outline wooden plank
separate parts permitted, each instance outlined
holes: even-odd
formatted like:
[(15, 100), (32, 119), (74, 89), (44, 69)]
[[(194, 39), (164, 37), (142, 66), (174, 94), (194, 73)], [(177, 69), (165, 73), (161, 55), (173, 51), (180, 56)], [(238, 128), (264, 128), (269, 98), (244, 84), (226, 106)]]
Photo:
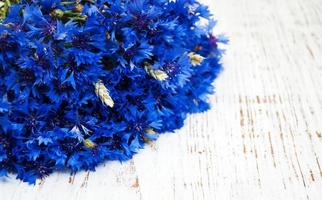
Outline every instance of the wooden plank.
[(64, 173), (56, 173), (31, 187), (12, 178), (0, 184), (1, 200), (52, 200), (56, 199), (69, 200), (141, 199), (145, 200), (154, 199), (166, 200), (177, 199), (224, 199), (249, 200), (268, 199), (281, 200), (290, 199), (298, 200), (307, 199), (318, 200), (322, 199), (322, 36), (322, 0), (294, 0), (290, 1), (268, 0), (202, 0), (210, 5), (219, 21), (219, 26), (216, 32), (225, 32), (231, 41), (224, 59), (225, 70), (216, 82), (217, 93), (210, 99), (214, 108), (206, 113), (194, 115), (189, 117), (184, 128), (173, 134), (163, 135), (154, 145), (143, 150), (132, 160), (125, 163), (109, 162), (104, 166), (100, 166), (95, 173), (81, 172), (74, 176)]

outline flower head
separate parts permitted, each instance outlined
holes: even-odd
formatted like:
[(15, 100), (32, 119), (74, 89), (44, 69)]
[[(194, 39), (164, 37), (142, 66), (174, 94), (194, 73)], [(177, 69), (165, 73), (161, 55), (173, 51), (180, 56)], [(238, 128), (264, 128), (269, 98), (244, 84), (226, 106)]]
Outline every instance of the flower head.
[[(194, 0), (97, 0), (75, 1), (47, 0), (25, 0), (19, 1), (11, 0), (0, 3), (0, 176), (6, 176), (8, 172), (17, 174), (17, 178), (33, 184), (39, 178), (45, 177), (54, 171), (68, 169), (74, 172), (81, 170), (94, 170), (97, 165), (105, 160), (128, 160), (146, 144), (157, 139), (160, 134), (180, 128), (189, 113), (200, 112), (208, 109), (207, 95), (213, 92), (212, 82), (221, 70), (220, 59), (223, 53), (218, 47), (218, 43), (226, 43), (225, 37), (215, 36), (210, 32), (215, 24), (207, 7)], [(208, 22), (207, 26), (200, 25), (201, 19)]]

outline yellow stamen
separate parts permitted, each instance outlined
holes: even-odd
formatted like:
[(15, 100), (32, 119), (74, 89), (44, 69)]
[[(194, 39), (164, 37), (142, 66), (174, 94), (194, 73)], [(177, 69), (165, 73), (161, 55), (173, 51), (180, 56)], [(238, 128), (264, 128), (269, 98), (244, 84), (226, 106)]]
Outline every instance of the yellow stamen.
[(83, 11), (83, 5), (81, 4), (76, 4), (75, 8), (74, 9), (75, 12), (80, 13)]
[(87, 139), (83, 141), (84, 146), (87, 148), (88, 148), (92, 149), (96, 147), (96, 144), (92, 141), (89, 139)]

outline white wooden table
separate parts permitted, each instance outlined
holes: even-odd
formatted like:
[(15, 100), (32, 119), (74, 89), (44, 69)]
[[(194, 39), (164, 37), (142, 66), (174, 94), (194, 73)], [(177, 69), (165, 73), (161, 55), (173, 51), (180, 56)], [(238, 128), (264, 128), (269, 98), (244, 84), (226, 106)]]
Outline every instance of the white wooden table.
[(29, 186), (12, 178), (0, 184), (0, 200), (137, 200), (188, 200), (192, 199), (221, 200), (229, 199), (244, 200), (298, 200), (305, 199), (322, 200), (322, 16), (322, 0), (202, 0), (210, 6), (219, 22), (217, 32), (225, 32), (231, 41), (224, 59), (225, 70), (216, 82), (217, 92), (210, 98), (214, 108), (207, 113), (194, 115), (187, 120), (185, 127), (174, 134), (163, 135), (153, 146), (143, 150), (131, 161), (121, 164), (117, 162), (107, 162), (105, 166), (99, 167), (95, 173), (82, 172), (73, 177), (68, 174), (56, 173), (41, 181), (35, 186)]

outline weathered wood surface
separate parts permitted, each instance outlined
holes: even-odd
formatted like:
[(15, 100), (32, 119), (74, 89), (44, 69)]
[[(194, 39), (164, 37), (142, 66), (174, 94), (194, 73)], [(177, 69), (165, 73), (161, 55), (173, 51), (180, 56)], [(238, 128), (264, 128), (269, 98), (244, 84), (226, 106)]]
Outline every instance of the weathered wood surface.
[(257, 200), (261, 199), (288, 200), (299, 200), (303, 199), (322, 200), (322, 24), (322, 0), (203, 0), (210, 6), (219, 21), (218, 30), (226, 33), (231, 41), (224, 58), (225, 70), (216, 82), (217, 93), (210, 98), (214, 108), (206, 113), (189, 117), (184, 128), (173, 134), (163, 135), (153, 146), (143, 150), (132, 160), (125, 163), (109, 162), (104, 166), (99, 167), (95, 173), (82, 172), (73, 177), (68, 174), (56, 173), (44, 180), (37, 183), (35, 187), (27, 185), (12, 178), (5, 182), (0, 182), (0, 200), (104, 200), (141, 199), (145, 200), (198, 199), (217, 200), (234, 199)]

